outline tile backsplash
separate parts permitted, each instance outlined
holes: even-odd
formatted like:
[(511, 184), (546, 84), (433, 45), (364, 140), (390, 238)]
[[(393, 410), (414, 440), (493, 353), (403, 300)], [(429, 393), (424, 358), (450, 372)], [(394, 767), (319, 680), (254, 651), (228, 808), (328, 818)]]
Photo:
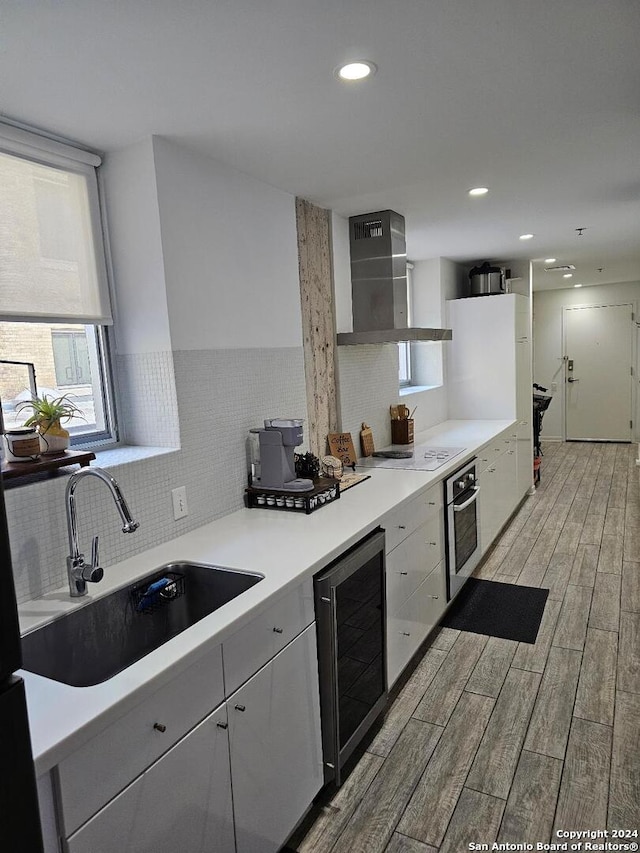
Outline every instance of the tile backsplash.
[[(243, 507), (247, 472), (247, 437), (249, 428), (261, 425), (265, 417), (307, 417), (303, 353), (298, 347), (275, 349), (194, 350), (119, 357), (117, 366), (121, 395), (120, 411), (126, 437), (138, 444), (155, 444), (159, 454), (123, 464), (111, 460), (126, 458), (126, 451), (106, 452), (103, 463), (116, 478), (140, 527), (134, 534), (122, 535), (120, 520), (108, 490), (94, 477), (81, 482), (77, 490), (80, 544), (87, 554), (93, 534), (100, 534), (101, 564), (108, 566)], [(68, 550), (64, 497), (67, 477), (59, 476), (45, 481), (7, 490), (6, 499), (16, 590), (19, 603), (36, 597), (66, 584), (66, 558)], [(189, 515), (177, 522), (173, 520), (171, 489), (186, 485)], [(179, 450), (171, 451), (179, 438)], [(171, 391), (174, 376), (176, 396)]]
[(115, 359), (116, 376), (118, 391), (119, 415), (118, 419), (122, 440), (125, 444), (180, 448), (180, 437), (173, 355), (171, 351), (118, 355)]
[(372, 429), (376, 448), (391, 444), (391, 431), (389, 413), (389, 406), (399, 400), (398, 369), (398, 348), (395, 343), (338, 347), (339, 396), (341, 416), (342, 431), (351, 432), (356, 450), (360, 454), (359, 436), (362, 424), (365, 421)]

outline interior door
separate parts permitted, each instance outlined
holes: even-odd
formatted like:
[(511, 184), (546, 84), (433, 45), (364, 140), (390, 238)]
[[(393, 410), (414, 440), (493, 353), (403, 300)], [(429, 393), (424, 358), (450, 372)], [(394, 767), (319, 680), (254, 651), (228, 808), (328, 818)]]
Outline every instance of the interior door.
[(632, 377), (631, 373), (633, 340), (632, 305), (589, 306), (564, 309), (566, 439), (571, 440), (630, 441), (632, 433)]

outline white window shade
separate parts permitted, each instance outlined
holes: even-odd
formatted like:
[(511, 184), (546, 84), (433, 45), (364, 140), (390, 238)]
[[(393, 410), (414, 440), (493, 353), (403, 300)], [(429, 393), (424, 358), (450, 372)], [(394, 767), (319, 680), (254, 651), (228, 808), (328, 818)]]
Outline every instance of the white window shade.
[(55, 167), (46, 154), (33, 160), (0, 149), (0, 320), (60, 323), (66, 322), (104, 325), (112, 322), (103, 250), (95, 169), (89, 164), (69, 161), (69, 166), (58, 165), (61, 159), (57, 157)]

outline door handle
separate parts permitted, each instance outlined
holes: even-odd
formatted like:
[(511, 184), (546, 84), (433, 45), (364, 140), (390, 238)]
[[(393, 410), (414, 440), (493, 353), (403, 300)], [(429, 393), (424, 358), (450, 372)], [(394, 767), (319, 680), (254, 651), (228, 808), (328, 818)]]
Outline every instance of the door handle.
[(570, 383), (578, 382), (579, 380), (579, 379), (571, 377), (570, 377), (566, 380)]

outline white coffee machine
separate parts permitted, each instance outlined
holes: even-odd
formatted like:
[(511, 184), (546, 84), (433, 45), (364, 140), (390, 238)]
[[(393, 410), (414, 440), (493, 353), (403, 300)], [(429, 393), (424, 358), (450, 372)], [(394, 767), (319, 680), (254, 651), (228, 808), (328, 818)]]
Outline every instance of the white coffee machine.
[(303, 419), (285, 419), (277, 418), (264, 420), (264, 428), (252, 429), (251, 433), (259, 435), (259, 460), (260, 476), (252, 481), (253, 487), (286, 492), (305, 492), (314, 489), (313, 480), (296, 477), (294, 456), (296, 447), (303, 443)]

